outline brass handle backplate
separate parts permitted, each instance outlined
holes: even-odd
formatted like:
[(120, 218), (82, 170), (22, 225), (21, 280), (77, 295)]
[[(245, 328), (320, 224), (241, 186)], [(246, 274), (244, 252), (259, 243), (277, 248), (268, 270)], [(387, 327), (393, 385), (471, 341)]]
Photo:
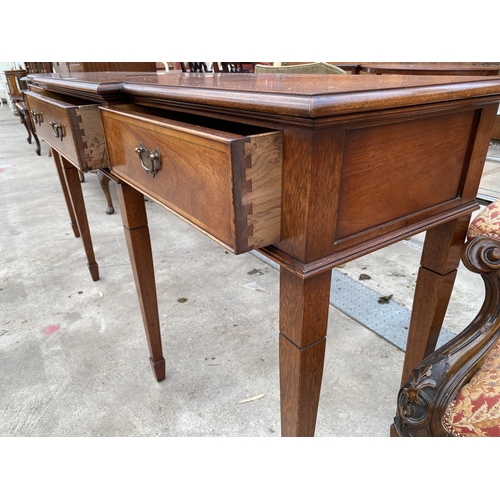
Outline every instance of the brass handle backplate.
[(42, 121), (42, 114), (38, 111), (36, 110), (32, 110), (31, 112), (33, 119), (34, 123), (40, 125)]
[(135, 150), (139, 157), (142, 166), (145, 171), (155, 176), (161, 168), (161, 164), (162, 158), (159, 149), (157, 148), (153, 151), (144, 147), (142, 141), (139, 146)]
[(63, 130), (61, 125), (60, 122), (56, 121), (51, 121), (50, 124), (52, 128), (54, 134), (56, 138), (60, 138), (62, 142), (63, 138)]
[(55, 137), (61, 139), (61, 142), (63, 139), (63, 128), (60, 122), (56, 121), (51, 121), (50, 124), (53, 130)]

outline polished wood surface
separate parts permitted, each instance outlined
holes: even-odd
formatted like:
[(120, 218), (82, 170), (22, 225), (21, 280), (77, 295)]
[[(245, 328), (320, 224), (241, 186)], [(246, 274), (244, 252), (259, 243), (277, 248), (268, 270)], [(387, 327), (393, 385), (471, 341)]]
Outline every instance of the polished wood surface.
[(152, 72), (156, 71), (156, 62), (54, 62), (53, 65), (55, 72), (62, 73), (99, 72)]
[(52, 155), (54, 158), (59, 177), (63, 186), (63, 190), (68, 207), (73, 230), (76, 237), (81, 237), (87, 259), (89, 270), (93, 281), (97, 281), (99, 278), (98, 264), (96, 263), (92, 241), (90, 232), (88, 222), (78, 169), (62, 155), (56, 150), (52, 148)]
[(68, 159), (78, 168), (85, 172), (91, 170), (107, 168), (109, 164), (106, 148), (103, 129), (97, 105), (76, 103), (59, 100), (44, 94), (29, 91), (25, 91), (24, 96), (34, 123), (36, 133)]
[(360, 63), (358, 72), (362, 73), (383, 74), (429, 75), (443, 75), (496, 76), (500, 74), (500, 63), (487, 63), (433, 62), (428, 63)]
[[(230, 132), (223, 129), (223, 124), (205, 119), (194, 120), (190, 123), (181, 122), (179, 116), (166, 113), (151, 113), (146, 107), (113, 106), (101, 109), (112, 171), (144, 192), (198, 227), (235, 253), (240, 253), (278, 242), (280, 238), (282, 145), (281, 133), (234, 125), (228, 126)], [(136, 150), (141, 145), (150, 152), (157, 151), (160, 171), (154, 175), (147, 171), (138, 159)]]
[(27, 76), (27, 72), (24, 70), (6, 70), (4, 72), (6, 79), (7, 86), (7, 90), (10, 99), (14, 102), (23, 100), (22, 92), (27, 89), (27, 83), (23, 79)]
[(41, 152), (41, 148), (39, 140), (37, 135), (34, 131), (34, 129), (29, 110), (24, 100), (20, 100), (15, 102), (15, 106), (18, 111), (20, 119), (26, 129), (28, 134), (27, 141), (30, 145), (34, 139), (36, 146), (35, 150), (36, 154), (40, 156)]
[[(219, 115), (226, 110), (225, 119), (230, 119), (232, 110), (246, 122), (245, 113), (270, 113), (267, 123), (285, 123), (291, 117), (318, 118), (381, 110), (389, 110), (405, 106), (452, 102), (460, 99), (496, 95), (500, 86), (500, 79), (492, 77), (479, 78), (472, 76), (438, 76), (434, 77), (398, 75), (387, 75), (379, 79), (363, 78), (358, 75), (303, 75), (233, 74), (220, 73), (207, 75), (186, 73), (148, 73), (82, 73), (78, 75), (41, 74), (31, 79), (46, 89), (103, 103), (121, 98), (138, 104), (160, 100), (158, 104), (187, 111), (193, 108), (202, 111), (204, 106), (213, 106), (206, 111)], [(260, 115), (258, 123), (266, 123), (265, 116)]]
[(165, 377), (165, 360), (162, 353), (160, 325), (158, 312), (153, 260), (152, 256), (147, 216), (143, 195), (126, 183), (118, 182), (117, 190), (126, 240), (131, 262), (145, 329), (150, 355), (150, 364), (157, 380), (161, 382)]
[[(185, 132), (194, 117), (213, 120), (208, 135), (219, 134), (217, 120), (236, 129), (244, 125), (281, 133), (283, 147), (281, 171), (281, 222), (280, 241), (259, 250), (281, 265), (280, 294), (280, 373), (282, 436), (313, 436), (321, 385), (327, 329), (331, 270), (335, 266), (422, 231), (428, 230), (422, 258), (422, 275), (430, 273), (433, 277), (417, 289), (405, 365), (415, 366), (435, 344), (435, 331), (440, 327), (458, 262), (457, 245), (464, 240), (464, 226), (477, 206), (475, 199), (500, 96), (500, 77), (455, 76), (345, 75), (193, 74), (83, 74), (76, 79), (55, 75), (30, 76), (33, 84), (52, 92), (79, 97), (100, 104), (104, 116), (117, 104), (131, 104), (149, 109), (147, 121), (154, 126), (162, 112), (175, 113)], [(148, 233), (124, 224), (132, 265), (138, 269), (135, 278), (143, 313), (153, 366), (163, 363), (157, 324), (156, 294)], [(121, 166), (109, 172), (129, 194), (120, 198), (121, 213), (134, 214), (139, 210), (141, 193), (145, 191), (139, 158), (134, 155), (127, 160), (127, 176)], [(115, 133), (105, 121), (105, 135), (109, 146), (119, 144)], [(162, 204), (161, 193), (151, 189), (151, 197)], [(164, 182), (165, 170), (158, 171), (154, 181)]]
[[(28, 116), (32, 123), (35, 137), (39, 136), (50, 146), (67, 206), (72, 227), (76, 237), (81, 237), (91, 277), (95, 281), (99, 279), (99, 273), (96, 261), (80, 182), (84, 180), (83, 172), (92, 171), (98, 172), (109, 165), (101, 119), (98, 105), (67, 96), (63, 99), (58, 99), (58, 95), (36, 88), (23, 92)], [(109, 180), (104, 180), (100, 175), (100, 183), (107, 201), (107, 213), (112, 214), (114, 210), (108, 188)], [(39, 145), (37, 138), (38, 152)]]

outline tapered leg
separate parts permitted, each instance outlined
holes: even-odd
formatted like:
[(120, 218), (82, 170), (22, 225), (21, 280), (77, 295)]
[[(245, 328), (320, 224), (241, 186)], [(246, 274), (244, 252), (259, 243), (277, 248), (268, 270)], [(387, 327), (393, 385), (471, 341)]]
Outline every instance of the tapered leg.
[(165, 379), (165, 359), (163, 358), (154, 269), (146, 210), (143, 195), (132, 187), (120, 181), (117, 185), (117, 191), (127, 244), (146, 334), (150, 355), (150, 362), (157, 381)]
[(80, 234), (76, 220), (76, 218), (71, 199), (67, 186), (59, 153), (51, 149), (50, 151), (52, 156), (53, 156), (59, 178), (63, 192), (68, 211), (70, 218), (71, 224), (75, 237), (80, 237)]
[(280, 341), (279, 345), (281, 416), (281, 436), (314, 436), (323, 371), (328, 318), (331, 271), (326, 271), (318, 275), (306, 278), (300, 277), (283, 268), (280, 273)]
[(454, 284), (460, 259), (460, 252), (466, 237), (470, 216), (466, 216), (431, 229), (427, 231), (421, 262), (421, 266), (417, 280), (402, 376), (402, 386), (406, 383), (413, 369), (428, 355), (432, 353), (435, 349)]
[[(79, 178), (79, 172), (77, 168), (60, 155), (59, 156), (62, 166), (62, 170), (67, 186), (67, 191), (69, 195), (78, 227), (82, 240), (87, 258), (89, 271), (93, 280), (96, 281), (99, 279), (99, 273), (98, 266), (95, 260), (94, 252), (87, 218), (84, 200)], [(54, 157), (58, 154), (54, 150)]]

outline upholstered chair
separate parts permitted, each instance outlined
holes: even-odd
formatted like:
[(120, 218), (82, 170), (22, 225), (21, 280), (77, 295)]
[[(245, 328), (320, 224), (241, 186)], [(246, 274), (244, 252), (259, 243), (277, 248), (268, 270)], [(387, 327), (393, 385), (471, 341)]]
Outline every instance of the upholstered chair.
[(412, 373), (411, 377), (399, 392), (394, 426), (400, 436), (500, 436), (500, 199), (481, 211), (473, 220), (468, 230), (467, 241), (462, 250), (462, 261), (468, 270), (481, 274), (485, 287), (485, 298), (481, 309), (473, 321), (457, 336), (425, 359)]
[(315, 62), (313, 63), (309, 63), (293, 65), (276, 66), (256, 64), (254, 68), (254, 73), (269, 73), (278, 74), (282, 73), (291, 74), (346, 74), (345, 71), (338, 67), (325, 62)]

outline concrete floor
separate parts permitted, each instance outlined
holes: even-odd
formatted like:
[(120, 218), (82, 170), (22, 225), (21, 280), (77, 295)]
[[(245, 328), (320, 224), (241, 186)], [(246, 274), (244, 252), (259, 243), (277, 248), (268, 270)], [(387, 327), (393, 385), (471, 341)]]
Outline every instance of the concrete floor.
[[(234, 256), (156, 204), (147, 202), (154, 255), (167, 378), (158, 384), (152, 375), (142, 321), (127, 253), (114, 184), (111, 188), (116, 214), (105, 215), (106, 203), (96, 176), (88, 173), (82, 186), (101, 280), (93, 283), (87, 268), (81, 241), (73, 236), (57, 175), (46, 144), (42, 142), (42, 157), (35, 156), (34, 145), (27, 144), (25, 128), (5, 104), (0, 110), (0, 406), (0, 437), (36, 436), (247, 436), (276, 437), (280, 436), (278, 358), (278, 271), (252, 254)], [(326, 359), (316, 436), (387, 436), (394, 413), (404, 352), (331, 306)], [(396, 303), (410, 309), (422, 242), (422, 234), (344, 266), (340, 271), (356, 282), (362, 272), (372, 278), (362, 283), (382, 294), (392, 294)], [(457, 334), (477, 312), (482, 300), (482, 283), (461, 269), (445, 326)]]

